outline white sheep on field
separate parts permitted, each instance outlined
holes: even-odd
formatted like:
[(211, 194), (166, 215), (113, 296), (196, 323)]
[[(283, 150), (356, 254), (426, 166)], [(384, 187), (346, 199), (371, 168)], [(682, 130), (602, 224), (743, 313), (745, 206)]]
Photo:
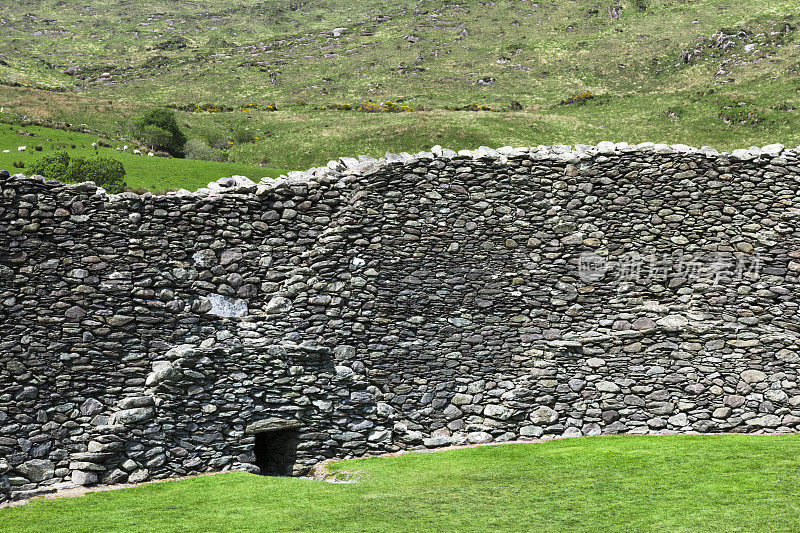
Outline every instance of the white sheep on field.
[(3, 150), (3, 153), (10, 153), (10, 150)]
[(128, 150), (128, 145), (124, 145), (123, 150)]
[(141, 151), (137, 149), (135, 149), (134, 151), (133, 149), (133, 154), (136, 155), (141, 155)]
[(25, 146), (19, 146), (18, 149), (19, 152), (23, 152), (26, 151), (27, 147)]
[(152, 152), (150, 152), (146, 155), (149, 157), (154, 157), (155, 154)]
[(90, 145), (94, 148), (97, 148), (97, 143), (92, 143), (92, 145)]

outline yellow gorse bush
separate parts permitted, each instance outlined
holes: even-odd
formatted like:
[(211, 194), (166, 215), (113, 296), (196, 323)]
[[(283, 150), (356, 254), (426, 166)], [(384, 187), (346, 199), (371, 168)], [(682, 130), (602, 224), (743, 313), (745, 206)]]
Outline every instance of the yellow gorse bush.
[(448, 110), (452, 111), (493, 112), (503, 113), (504, 112), (522, 110), (522, 105), (515, 101), (509, 106), (505, 106), (497, 108), (486, 105), (479, 105), (475, 103), (460, 107), (447, 107)]
[[(170, 104), (165, 107), (181, 111), (190, 112), (204, 112), (213, 113), (232, 112), (238, 109), (230, 106), (209, 103), (193, 104)], [(238, 110), (253, 110), (276, 111), (278, 110), (277, 105), (273, 104), (265, 106), (261, 106), (254, 103), (249, 103), (239, 107)]]
[(562, 105), (578, 104), (579, 105), (583, 104), (592, 99), (595, 98), (595, 95), (589, 91), (584, 91), (584, 92), (574, 95), (568, 97), (561, 102)]
[(330, 104), (319, 109), (348, 111), (352, 110), (371, 113), (395, 113), (417, 111), (425, 109), (421, 107), (413, 108), (407, 105), (399, 104), (388, 100), (382, 103), (370, 101), (363, 101), (355, 105), (345, 104)]

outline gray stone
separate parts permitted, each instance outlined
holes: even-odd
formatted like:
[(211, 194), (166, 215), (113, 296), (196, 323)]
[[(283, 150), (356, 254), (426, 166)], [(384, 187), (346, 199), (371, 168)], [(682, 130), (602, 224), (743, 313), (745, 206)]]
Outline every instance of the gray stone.
[(148, 470), (144, 469), (138, 469), (131, 473), (128, 477), (128, 483), (140, 483), (146, 481), (150, 479), (150, 474)]
[(551, 408), (546, 406), (541, 406), (530, 413), (530, 420), (535, 424), (549, 424), (554, 422), (559, 419), (559, 414)]
[(468, 433), (467, 438), (468, 442), (472, 444), (480, 444), (492, 442), (494, 440), (491, 434), (485, 432), (479, 431)]
[(111, 416), (111, 424), (117, 424), (130, 425), (140, 423), (152, 419), (155, 415), (154, 409), (150, 407), (142, 407), (138, 408), (126, 409), (118, 411)]
[(265, 307), (265, 312), (268, 314), (281, 314), (288, 313), (292, 308), (292, 302), (290, 299), (283, 297), (273, 297)]
[(25, 386), (15, 397), (16, 400), (30, 400), (38, 398), (38, 388), (31, 386)]
[(745, 421), (747, 425), (762, 428), (772, 428), (780, 426), (782, 421), (780, 416), (769, 414), (764, 415), (749, 419)]
[(93, 416), (101, 412), (104, 407), (102, 403), (97, 400), (93, 398), (89, 398), (81, 404), (80, 411), (83, 416)]
[[(102, 483), (107, 484), (116, 484), (125, 483), (128, 479), (128, 474), (124, 471), (118, 468), (112, 470), (107, 472), (102, 478)], [(74, 478), (74, 472), (73, 475)]]
[(247, 302), (240, 299), (231, 298), (218, 294), (213, 293), (206, 296), (207, 301), (210, 303), (211, 307), (207, 312), (212, 315), (228, 318), (238, 318), (247, 315), (249, 311)]
[(17, 472), (32, 482), (38, 482), (52, 478), (56, 467), (52, 461), (44, 459), (33, 459), (27, 461), (16, 467)]
[(106, 323), (111, 326), (117, 327), (126, 325), (135, 320), (135, 317), (131, 316), (119, 315), (115, 315), (106, 319)]
[(367, 438), (368, 442), (390, 442), (391, 440), (392, 432), (387, 429), (377, 429), (370, 432)]
[(81, 486), (92, 485), (98, 483), (98, 476), (96, 472), (89, 471), (73, 470), (71, 476), (72, 483)]
[(543, 429), (538, 426), (527, 425), (529, 426), (524, 426), (520, 428), (520, 436), (525, 437), (533, 438), (537, 438), (543, 435)]
[(456, 393), (451, 400), (451, 403), (456, 406), (468, 405), (468, 404), (472, 403), (473, 399), (473, 395), (468, 394)]
[(743, 381), (750, 384), (754, 383), (758, 383), (766, 380), (767, 376), (765, 373), (758, 370), (746, 370), (741, 373), (741, 377)]
[(726, 395), (723, 400), (724, 404), (729, 407), (734, 408), (740, 407), (745, 404), (746, 398), (740, 395)]
[(65, 311), (65, 317), (71, 319), (80, 319), (86, 316), (86, 312), (82, 308), (78, 306), (72, 306)]
[(620, 387), (614, 383), (609, 381), (600, 381), (595, 385), (597, 390), (601, 392), (611, 393), (615, 393), (620, 391)]
[(676, 427), (680, 428), (689, 425), (689, 419), (685, 413), (679, 413), (668, 418), (668, 423)]
[(299, 428), (302, 424), (296, 420), (288, 420), (273, 418), (266, 418), (268, 419), (259, 420), (252, 422), (246, 427), (246, 433), (250, 434), (254, 434), (267, 431), (273, 431)]
[(125, 398), (121, 399), (118, 403), (119, 408), (124, 410), (141, 407), (147, 407), (152, 406), (155, 404), (153, 396), (148, 395), (146, 396), (137, 396)]
[(689, 322), (687, 318), (681, 315), (671, 315), (655, 321), (657, 325), (660, 326), (669, 331), (678, 331), (682, 329), (687, 326)]
[(423, 443), (425, 447), (432, 448), (440, 447), (449, 445), (451, 441), (449, 437), (443, 436), (438, 436), (440, 437), (435, 437), (423, 439)]
[(443, 414), (448, 420), (453, 420), (459, 418), (463, 416), (463, 412), (455, 406), (451, 404), (444, 409)]
[(484, 415), (488, 417), (493, 418), (500, 420), (506, 420), (510, 418), (513, 413), (512, 410), (500, 405), (494, 404), (488, 404), (484, 409)]
[(716, 409), (715, 409), (711, 415), (715, 418), (724, 419), (728, 418), (731, 414), (731, 408), (727, 407), (721, 407)]
[[(146, 377), (145, 386), (152, 387), (165, 383), (177, 382), (184, 376), (183, 372), (179, 369), (174, 367), (172, 363), (165, 361), (160, 361), (153, 363), (153, 371)], [(126, 400), (121, 400), (126, 404), (130, 403)]]

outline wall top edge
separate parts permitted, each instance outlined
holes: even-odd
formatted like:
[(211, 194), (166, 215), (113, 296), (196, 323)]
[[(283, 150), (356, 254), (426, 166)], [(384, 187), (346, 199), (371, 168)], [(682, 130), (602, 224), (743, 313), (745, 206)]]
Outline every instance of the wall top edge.
[[(277, 178), (264, 177), (257, 183), (244, 176), (224, 177), (192, 192), (184, 189), (169, 192), (159, 196), (173, 197), (203, 197), (232, 194), (250, 194), (261, 195), (274, 190), (293, 186), (352, 181), (356, 178), (374, 174), (384, 168), (395, 167), (433, 160), (456, 161), (505, 162), (516, 160), (549, 161), (566, 164), (574, 164), (596, 158), (619, 156), (641, 153), (650, 155), (687, 154), (732, 161), (750, 161), (760, 159), (773, 159), (783, 156), (800, 157), (800, 147), (788, 148), (781, 144), (771, 144), (760, 148), (755, 146), (730, 152), (720, 152), (708, 145), (698, 148), (682, 144), (664, 144), (645, 142), (633, 145), (623, 142), (602, 141), (596, 145), (579, 144), (526, 147), (505, 146), (495, 149), (483, 146), (476, 149), (455, 151), (436, 145), (429, 150), (412, 154), (405, 152), (397, 154), (387, 152), (382, 158), (374, 158), (369, 156), (345, 157), (330, 161), (324, 167), (314, 167), (304, 171), (292, 171)], [(65, 184), (36, 175), (11, 174), (6, 171), (0, 171), (0, 178), (25, 179), (62, 185), (66, 188), (101, 196), (111, 202), (123, 200), (158, 196), (148, 192), (141, 194), (130, 192), (110, 194), (92, 182)]]

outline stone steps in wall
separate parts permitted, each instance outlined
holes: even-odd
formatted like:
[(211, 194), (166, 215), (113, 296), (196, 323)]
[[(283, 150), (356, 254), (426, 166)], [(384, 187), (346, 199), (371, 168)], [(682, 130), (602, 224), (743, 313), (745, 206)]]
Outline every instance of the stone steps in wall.
[(12, 490), (10, 494), (10, 501), (18, 501), (27, 500), (39, 496), (53, 494), (59, 491), (69, 489), (75, 488), (78, 486), (73, 483), (67, 482), (62, 482), (51, 485), (39, 487), (37, 488), (25, 490)]

